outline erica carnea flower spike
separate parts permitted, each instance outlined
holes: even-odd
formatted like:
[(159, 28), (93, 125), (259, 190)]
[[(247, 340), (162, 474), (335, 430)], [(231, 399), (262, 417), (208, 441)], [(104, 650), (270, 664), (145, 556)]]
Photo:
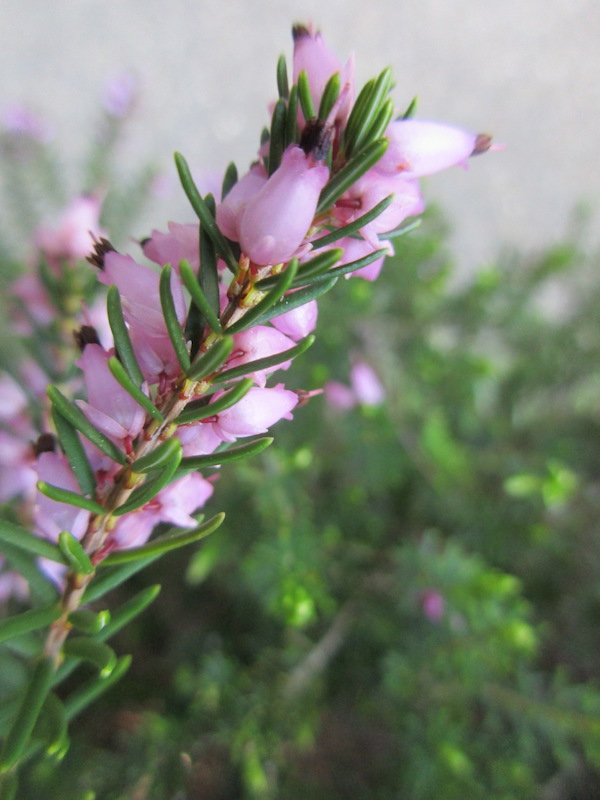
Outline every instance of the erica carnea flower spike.
[[(60, 294), (63, 262), (87, 256), (98, 284), (108, 287), (101, 337), (91, 325), (78, 329), (77, 386), (50, 386), (48, 392), (54, 437), (51, 446), (38, 451), (35, 465), (37, 489), (28, 507), (34, 533), (11, 523), (0, 524), (0, 539), (10, 548), (40, 557), (40, 567), (60, 596), (7, 621), (0, 630), (5, 638), (22, 636), (51, 625), (37, 659), (6, 738), (0, 768), (8, 772), (37, 749), (30, 742), (39, 715), (62, 715), (64, 724), (125, 671), (128, 659), (118, 658), (105, 641), (118, 627), (86, 606), (162, 554), (207, 536), (223, 522), (223, 513), (202, 522), (201, 509), (212, 495), (215, 470), (230, 461), (260, 452), (273, 441), (264, 435), (280, 419), (290, 419), (305, 393), (286, 388), (279, 373), (270, 385), (272, 373), (283, 370), (312, 344), (317, 317), (316, 299), (353, 272), (369, 280), (376, 278), (386, 254), (393, 252), (392, 239), (414, 227), (406, 222), (424, 209), (418, 178), (456, 164), (489, 148), (490, 139), (438, 123), (403, 118), (389, 96), (394, 83), (389, 68), (357, 91), (352, 57), (343, 64), (311, 27), (295, 27), (292, 84), (283, 58), (277, 63), (278, 98), (255, 162), (240, 178), (234, 164), (226, 169), (221, 197), (202, 196), (182, 155), (176, 155), (177, 170), (198, 222), (190, 224), (170, 223), (168, 233), (154, 231), (143, 243), (141, 256), (156, 266), (117, 251), (98, 226), (99, 200), (82, 196), (67, 211), (56, 232), (41, 230), (36, 241), (50, 271), (46, 284)], [(97, 678), (61, 703), (50, 691), (53, 684), (84, 660), (96, 666)], [(128, 620), (142, 611), (157, 593), (116, 612), (112, 619)], [(63, 754), (69, 742), (62, 734), (48, 749)], [(158, 523), (172, 527), (156, 539), (151, 536)], [(59, 304), (51, 313), (67, 313)]]

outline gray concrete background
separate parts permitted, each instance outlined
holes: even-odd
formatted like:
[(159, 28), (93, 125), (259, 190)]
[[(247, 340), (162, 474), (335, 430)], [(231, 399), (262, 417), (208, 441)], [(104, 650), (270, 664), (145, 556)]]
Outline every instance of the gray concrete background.
[[(592, 234), (597, 240), (600, 157), (599, 65), (600, 7), (594, 0), (385, 0), (281, 0), (274, 2), (243, 0), (55, 0), (0, 0), (0, 107), (12, 102), (26, 102), (51, 119), (60, 138), (77, 154), (82, 151), (106, 79), (123, 70), (134, 71), (144, 84), (143, 102), (131, 126), (128, 155), (135, 163), (152, 154), (170, 171), (170, 153), (181, 149), (196, 169), (221, 169), (231, 157), (244, 169), (254, 154), (260, 129), (267, 119), (266, 104), (275, 96), (274, 65), (279, 53), (291, 54), (291, 22), (312, 20), (342, 59), (355, 50), (360, 81), (390, 64), (396, 75), (395, 99), (402, 108), (417, 93), (420, 117), (443, 120), (493, 134), (507, 149), (475, 161), (467, 174), (456, 169), (428, 180), (425, 195), (442, 203), (456, 228), (454, 243), (460, 262), (468, 268), (486, 261), (507, 243), (531, 250), (562, 237), (575, 204), (585, 200), (594, 208)], [(163, 227), (166, 218), (191, 218), (175, 193), (167, 205), (148, 222)]]

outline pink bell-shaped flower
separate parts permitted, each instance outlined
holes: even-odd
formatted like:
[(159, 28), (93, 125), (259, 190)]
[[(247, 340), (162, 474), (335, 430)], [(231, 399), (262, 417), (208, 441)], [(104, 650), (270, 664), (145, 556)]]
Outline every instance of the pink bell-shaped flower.
[(393, 121), (385, 132), (390, 143), (385, 153), (375, 167), (378, 172), (387, 173), (404, 173), (407, 177), (414, 178), (431, 174), (456, 165), (465, 166), (469, 157), (489, 149), (492, 141), (487, 137), (483, 137), (457, 127), (435, 122), (411, 119)]
[[(293, 347), (295, 342), (274, 328), (262, 325), (258, 325), (234, 335), (234, 345), (232, 353), (227, 362), (226, 368), (230, 368), (263, 358), (275, 355)], [(288, 369), (291, 364), (291, 359), (276, 366), (248, 374), (258, 386), (264, 387), (269, 374), (278, 369)]]
[(55, 228), (43, 227), (38, 231), (35, 241), (36, 245), (46, 256), (52, 262), (63, 260), (75, 260), (85, 258), (92, 250), (95, 237), (100, 237), (104, 234), (99, 225), (99, 219), (101, 204), (98, 198), (90, 195), (81, 195), (74, 199), (66, 209), (62, 217)]
[(240, 222), (246, 207), (260, 191), (267, 181), (266, 171), (262, 163), (257, 163), (235, 184), (223, 200), (217, 207), (216, 218), (218, 226), (223, 234), (232, 241), (238, 242), (240, 237)]
[(329, 178), (328, 168), (303, 151), (299, 146), (291, 145), (284, 153), (281, 164), (246, 207), (241, 220), (239, 241), (243, 252), (257, 265), (270, 265), (285, 262), (295, 254), (305, 238), (314, 217), (320, 193)]
[[(298, 402), (298, 397), (296, 393), (285, 389), (282, 383), (272, 388), (264, 388), (254, 387), (235, 405), (219, 413), (213, 426), (216, 431), (223, 441), (232, 442), (239, 438), (265, 433), (274, 424), (282, 418), (291, 419), (291, 412)], [(221, 393), (216, 393), (214, 399), (218, 399)]]
[(342, 87), (347, 85), (348, 89), (341, 105), (337, 110), (336, 119), (342, 121), (347, 120), (353, 100), (354, 92), (354, 59), (352, 55), (344, 66), (331, 50), (319, 32), (313, 33), (311, 29), (301, 26), (296, 26), (293, 31), (294, 42), (293, 63), (293, 79), (295, 84), (302, 69), (306, 72), (313, 102), (317, 111), (326, 85), (334, 74), (339, 73)]
[(281, 332), (295, 341), (298, 341), (304, 338), (315, 330), (318, 316), (318, 309), (316, 300), (312, 300), (308, 302), (274, 318), (271, 323)]
[(133, 438), (141, 431), (145, 420), (145, 411), (118, 382), (111, 373), (107, 363), (111, 354), (107, 352), (98, 344), (87, 344), (78, 363), (83, 372), (88, 401), (78, 400), (77, 402), (87, 417), (97, 428), (110, 437), (117, 440), (125, 440)]

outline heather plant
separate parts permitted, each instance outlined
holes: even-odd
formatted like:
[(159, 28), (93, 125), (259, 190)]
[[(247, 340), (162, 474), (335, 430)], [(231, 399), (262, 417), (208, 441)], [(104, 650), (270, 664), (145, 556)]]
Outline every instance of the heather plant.
[[(111, 216), (100, 201), (119, 124), (130, 105), (129, 84), (114, 85), (106, 101), (105, 124), (84, 186), (55, 223), (28, 229), (36, 253), (18, 279), (4, 277), (14, 301), (8, 310), (16, 335), (4, 377), (2, 495), (7, 515), (0, 528), (4, 557), (0, 588), (10, 611), (3, 618), (3, 796), (117, 797), (452, 797), (527, 796), (553, 775), (561, 781), (598, 763), (597, 695), (592, 684), (574, 683), (559, 669), (558, 636), (545, 634), (526, 595), (536, 596), (536, 584), (524, 565), (538, 559), (537, 579), (562, 552), (557, 533), (586, 483), (573, 461), (576, 436), (551, 438), (539, 408), (553, 372), (555, 349), (533, 378), (524, 366), (531, 328), (538, 327), (572, 369), (562, 394), (577, 400), (581, 426), (587, 419), (590, 385), (583, 386), (561, 324), (527, 316), (526, 305), (547, 275), (576, 260), (559, 252), (527, 270), (486, 271), (463, 291), (451, 292), (435, 224), (423, 238), (407, 236), (424, 207), (418, 179), (490, 149), (490, 137), (414, 118), (414, 102), (399, 115), (391, 98), (392, 78), (388, 69), (356, 92), (351, 58), (344, 66), (312, 29), (295, 28), (292, 82), (282, 58), (277, 67), (278, 96), (255, 162), (241, 178), (230, 164), (219, 197), (201, 193), (183, 156), (176, 155), (177, 171), (199, 223), (175, 224), (140, 241), (143, 262), (116, 250)], [(115, 724), (97, 704), (73, 736), (68, 724), (110, 688), (146, 707)], [(39, 125), (13, 114), (8, 143), (33, 150), (42, 166), (49, 163)], [(85, 749), (93, 735), (86, 720), (102, 721), (123, 756)], [(189, 547), (221, 526), (224, 514), (202, 515), (214, 492), (227, 510), (227, 531), (211, 537), (190, 557)], [(281, 373), (313, 343), (319, 298), (323, 336), (285, 378), (304, 389), (287, 389)], [(270, 426), (294, 414), (294, 424), (279, 431), (282, 448), (271, 448)], [(165, 606), (151, 618), (144, 613), (159, 592), (164, 583)], [(152, 648), (162, 636), (165, 665), (152, 668)], [(581, 326), (592, 361), (594, 333)], [(540, 667), (544, 647), (553, 654), (545, 674)], [(165, 692), (149, 694), (158, 672)], [(140, 654), (128, 678), (129, 650)], [(534, 440), (533, 457), (521, 439)]]

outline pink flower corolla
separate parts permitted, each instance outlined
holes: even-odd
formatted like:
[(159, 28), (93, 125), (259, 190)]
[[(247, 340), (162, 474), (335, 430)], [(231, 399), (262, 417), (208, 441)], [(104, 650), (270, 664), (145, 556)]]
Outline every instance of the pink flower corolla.
[[(292, 419), (291, 411), (298, 404), (298, 397), (296, 393), (285, 389), (282, 383), (272, 388), (252, 387), (244, 397), (233, 406), (217, 414), (214, 419), (203, 423), (211, 426), (216, 434), (225, 442), (233, 442), (238, 438), (251, 436), (264, 433), (274, 424), (282, 418)], [(221, 396), (222, 392), (216, 392), (214, 398)]]
[(421, 607), (424, 614), (431, 622), (437, 623), (441, 621), (445, 615), (446, 611), (445, 604), (445, 600), (443, 596), (438, 590), (432, 589), (427, 589), (421, 593), (419, 598)]
[(422, 213), (425, 206), (417, 181), (408, 179), (403, 176), (378, 173), (375, 169), (371, 169), (362, 176), (336, 203), (333, 209), (333, 216), (343, 225), (351, 223), (372, 209), (389, 195), (393, 195), (393, 199), (388, 207), (373, 220), (359, 230), (362, 235), (371, 244), (374, 251), (382, 246), (377, 235), (387, 233), (400, 225), (405, 219)]
[[(234, 335), (234, 343), (232, 353), (227, 362), (226, 368), (232, 368), (253, 361), (278, 354), (294, 346), (295, 342), (276, 329), (265, 325), (258, 325)], [(269, 374), (278, 369), (287, 370), (291, 364), (291, 359), (278, 365), (255, 372), (247, 373), (259, 387), (264, 387)]]
[(38, 115), (30, 109), (23, 105), (15, 104), (4, 108), (0, 114), (0, 127), (12, 135), (21, 135), (40, 142), (44, 142), (49, 141), (52, 137), (52, 131), (47, 123)]
[(179, 479), (161, 491), (147, 504), (140, 509), (120, 518), (112, 532), (108, 541), (108, 550), (122, 549), (141, 546), (147, 541), (156, 525), (161, 522), (181, 527), (193, 527), (198, 524), (191, 515), (203, 506), (213, 493), (213, 484), (197, 473), (192, 473)]
[[(130, 335), (139, 364), (144, 376), (149, 383), (155, 383), (164, 376), (171, 379), (179, 375), (180, 367), (167, 331), (161, 306), (159, 291), (159, 276), (150, 268), (139, 264), (130, 257), (111, 251), (104, 256), (104, 269), (98, 273), (98, 280), (107, 285), (115, 284), (120, 292), (125, 318), (130, 327)], [(177, 317), (182, 326), (186, 316), (186, 307), (181, 282), (174, 271), (171, 277), (171, 288)]]
[(350, 87), (343, 102), (337, 112), (337, 119), (342, 122), (346, 121), (353, 101), (354, 89), (354, 59), (352, 55), (344, 66), (327, 45), (319, 32), (314, 34), (310, 27), (296, 26), (293, 30), (294, 43), (293, 62), (293, 82), (297, 83), (299, 74), (302, 70), (306, 72), (314, 106), (318, 109), (325, 87), (328, 81), (335, 73), (339, 73), (342, 86)]
[(385, 251), (381, 257), (362, 268), (346, 274), (345, 278), (360, 277), (369, 281), (373, 281), (377, 279), (381, 271), (386, 257), (393, 254), (393, 249), (388, 242), (377, 240), (376, 245), (365, 240), (351, 237), (345, 237), (335, 244), (344, 249), (344, 254), (339, 263), (340, 267), (367, 256), (380, 249)]
[(223, 443), (223, 439), (219, 436), (218, 432), (212, 424), (205, 424), (202, 422), (191, 424), (179, 426), (176, 435), (181, 441), (184, 456), (189, 456), (204, 455), (212, 453)]
[(492, 145), (489, 137), (472, 133), (463, 129), (442, 123), (412, 119), (394, 120), (389, 126), (385, 134), (390, 143), (386, 151), (374, 169), (382, 173), (403, 173), (409, 177), (421, 177), (440, 171), (455, 165), (466, 165), (469, 157), (486, 151)]
[(329, 381), (325, 386), (325, 396), (330, 405), (335, 409), (341, 411), (347, 411), (358, 405), (373, 407), (381, 405), (385, 398), (385, 391), (377, 375), (371, 366), (363, 361), (356, 361), (353, 365), (350, 372), (350, 387), (337, 381)]
[(88, 401), (78, 400), (77, 403), (93, 425), (112, 439), (129, 443), (142, 429), (145, 419), (145, 411), (118, 382), (111, 373), (108, 364), (109, 357), (115, 353), (106, 352), (99, 344), (87, 344), (84, 349), (82, 355), (77, 364), (82, 368)]
[(356, 361), (352, 366), (350, 374), (351, 386), (359, 404), (367, 406), (376, 406), (382, 404), (385, 398), (385, 391), (374, 369), (367, 363), (363, 361)]
[(240, 222), (246, 207), (260, 191), (267, 181), (267, 174), (262, 162), (253, 165), (250, 169), (232, 188), (223, 200), (217, 207), (216, 218), (219, 228), (226, 237), (237, 243), (240, 239)]
[(37, 274), (29, 273), (19, 277), (11, 286), (11, 294), (22, 301), (27, 311), (27, 316), (23, 315), (19, 309), (15, 309), (14, 319), (16, 332), (26, 336), (33, 334), (31, 320), (35, 321), (40, 327), (47, 327), (56, 318), (56, 311), (51, 302), (48, 294)]
[(316, 327), (318, 314), (318, 308), (316, 300), (312, 300), (308, 302), (274, 318), (271, 323), (281, 332), (295, 341), (299, 341), (314, 331)]
[[(90, 515), (88, 511), (63, 503), (52, 500), (41, 493), (37, 492), (34, 516), (37, 533), (54, 542), (58, 541), (59, 534), (63, 531), (69, 531), (76, 539), (81, 539), (86, 530)], [(38, 480), (78, 493), (81, 491), (65, 456), (52, 452), (42, 452), (37, 459), (37, 470)]]
[(89, 195), (80, 195), (74, 199), (64, 213), (55, 228), (43, 227), (38, 231), (35, 240), (36, 245), (53, 264), (62, 260), (76, 260), (85, 258), (92, 250), (95, 236), (97, 239), (104, 234), (99, 224), (99, 218), (101, 207), (101, 202), (97, 197)]
[(240, 243), (242, 250), (255, 264), (264, 265), (278, 264), (289, 260), (298, 250), (306, 236), (313, 220), (320, 193), (329, 178), (329, 169), (293, 144), (284, 152), (281, 164), (247, 206), (242, 214), (240, 226)]
[(157, 230), (153, 230), (150, 238), (143, 242), (142, 247), (144, 254), (151, 260), (160, 266), (171, 264), (176, 270), (181, 260), (185, 258), (196, 272), (199, 266), (199, 232), (197, 224), (183, 224), (168, 222), (169, 233), (164, 233)]
[(105, 87), (103, 99), (103, 104), (108, 114), (116, 118), (125, 118), (131, 111), (137, 98), (138, 92), (138, 80), (132, 73), (123, 73), (115, 76), (108, 81)]

